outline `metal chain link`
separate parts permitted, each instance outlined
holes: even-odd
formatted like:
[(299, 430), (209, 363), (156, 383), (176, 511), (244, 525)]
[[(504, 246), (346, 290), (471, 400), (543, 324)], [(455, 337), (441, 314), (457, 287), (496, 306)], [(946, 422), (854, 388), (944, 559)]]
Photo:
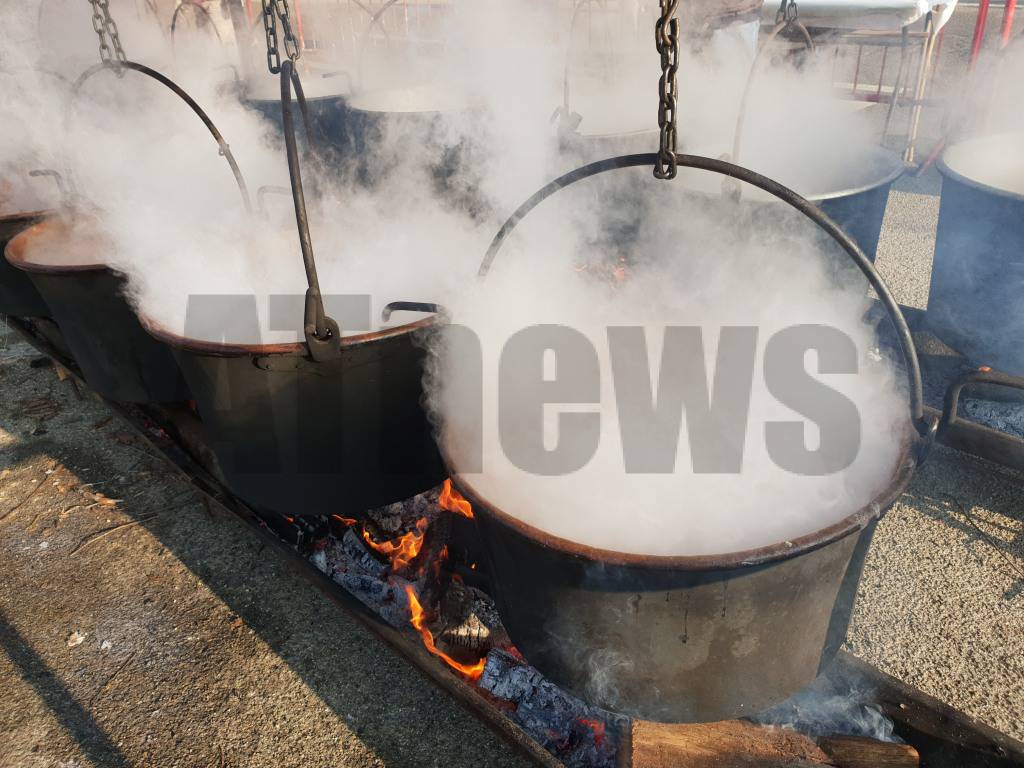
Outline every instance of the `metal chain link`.
[(783, 23), (791, 24), (797, 20), (798, 16), (798, 9), (796, 0), (783, 0), (776, 14), (775, 22), (777, 25)]
[(654, 176), (659, 179), (671, 179), (676, 176), (677, 164), (675, 155), (676, 145), (677, 100), (678, 94), (677, 76), (679, 61), (679, 22), (676, 16), (679, 0), (661, 0), (661, 15), (655, 25), (655, 37), (656, 47), (661, 57), (661, 74), (659, 82), (659, 95), (658, 122), (660, 130), (660, 144), (657, 161), (654, 170)]
[(110, 12), (109, 5), (109, 0), (89, 0), (93, 10), (92, 19), (92, 26), (99, 39), (100, 60), (105, 63), (115, 60), (119, 63), (127, 62), (127, 58), (121, 43), (117, 26)]
[(281, 61), (277, 26), (279, 21), (283, 31), (285, 52), (288, 58), (295, 62), (300, 56), (300, 46), (292, 28), (287, 0), (262, 0), (262, 16), (266, 36), (268, 69), (273, 74), (279, 74), (281, 66)]

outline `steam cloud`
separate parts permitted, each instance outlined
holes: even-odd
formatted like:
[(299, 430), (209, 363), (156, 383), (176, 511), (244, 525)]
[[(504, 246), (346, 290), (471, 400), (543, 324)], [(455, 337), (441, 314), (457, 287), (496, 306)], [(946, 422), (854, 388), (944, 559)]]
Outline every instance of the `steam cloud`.
[[(719, 178), (688, 171), (674, 183), (654, 183), (647, 168), (591, 180), (550, 199), (516, 230), (486, 282), (475, 281), (476, 267), (499, 223), (516, 205), (557, 173), (625, 146), (654, 151), (656, 61), (651, 40), (654, 8), (637, 2), (590, 4), (592, 17), (571, 28), (567, 6), (535, 0), (473, 0), (390, 36), (367, 31), (345, 14), (351, 46), (309, 51), (302, 63), (309, 93), (346, 92), (352, 105), (406, 113), (377, 123), (363, 155), (343, 154), (327, 167), (303, 166), (323, 293), (371, 295), (374, 318), (390, 300), (437, 301), (478, 334), (484, 348), (484, 471), (468, 479), (500, 508), (542, 529), (592, 546), (651, 554), (708, 554), (780, 542), (831, 524), (870, 501), (891, 478), (906, 423), (905, 402), (896, 373), (870, 355), (874, 333), (860, 320), (868, 301), (865, 286), (821, 247), (813, 228), (722, 203)], [(247, 217), (228, 169), (202, 124), (171, 93), (142, 77), (101, 73), (88, 82), (68, 118), (66, 83), (28, 71), (38, 65), (73, 80), (93, 59), (95, 40), (85, 3), (68, 3), (63, 23), (38, 26), (36, 4), (24, 3), (14, 12), (3, 62), (1, 119), (20, 133), (0, 149), (6, 206), (54, 204), (53, 190), (24, 179), (29, 167), (71, 169), (80, 198), (95, 207), (110, 244), (104, 260), (128, 277), (129, 295), (140, 314), (176, 333), (184, 333), (189, 295), (254, 294), (263, 309), (270, 294), (302, 294), (306, 288), (289, 198), (268, 197), (265, 216)], [(605, 339), (607, 325), (645, 325), (656, 381), (662, 328), (674, 324), (702, 326), (708, 361), (714, 361), (720, 328), (739, 324), (759, 327), (758, 372), (764, 343), (774, 331), (799, 322), (833, 325), (854, 340), (861, 356), (860, 375), (827, 379), (856, 405), (862, 417), (858, 457), (846, 471), (813, 478), (778, 469), (764, 451), (764, 422), (796, 417), (771, 397), (756, 374), (741, 475), (693, 475), (684, 439), (674, 474), (624, 474)], [(582, 331), (601, 353), (602, 445), (582, 470), (562, 477), (541, 477), (519, 471), (501, 452), (495, 430), (497, 357), (511, 333), (535, 323), (559, 323)], [(739, 161), (810, 194), (857, 185), (875, 136), (828, 92), (827, 69), (812, 60), (799, 71), (773, 67), (759, 73)], [(287, 168), (276, 126), (241, 101), (224, 66), (235, 54), (211, 39), (169, 40), (129, 2), (111, 2), (129, 56), (173, 76), (207, 110), (235, 151), (250, 188), (287, 185)], [(741, 94), (752, 64), (752, 28), (713, 38), (681, 62), (681, 148), (714, 156), (731, 150)], [(442, 441), (458, 469), (476, 416), (452, 396), (468, 366), (438, 346), (428, 381)], [(560, 137), (551, 115), (562, 103), (567, 70), (570, 110), (580, 115), (580, 137)], [(266, 343), (300, 340), (301, 316), (288, 331), (270, 331), (263, 311), (260, 339)], [(268, 75), (256, 75), (250, 84), (257, 95), (276, 93)], [(225, 329), (188, 327), (192, 335), (220, 341)], [(629, 271), (625, 282), (606, 279), (619, 267)], [(249, 331), (238, 331), (231, 341), (254, 343)]]

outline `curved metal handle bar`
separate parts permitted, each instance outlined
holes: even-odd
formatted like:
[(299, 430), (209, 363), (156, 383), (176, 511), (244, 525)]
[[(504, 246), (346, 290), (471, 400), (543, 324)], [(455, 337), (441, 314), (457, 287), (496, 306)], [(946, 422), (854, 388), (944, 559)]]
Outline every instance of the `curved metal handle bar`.
[[(924, 419), (923, 390), (919, 363), (911, 332), (897, 302), (888, 287), (855, 241), (815, 205), (790, 189), (758, 173), (726, 161), (696, 155), (676, 154), (677, 166), (695, 168), (736, 179), (761, 189), (797, 210), (826, 232), (846, 253), (864, 275), (879, 297), (895, 328), (908, 376), (911, 419), (916, 429), (923, 436), (933, 435), (937, 421)], [(654, 166), (658, 156), (655, 152), (614, 157), (588, 164), (558, 177), (536, 192), (517, 209), (502, 226), (492, 241), (479, 270), (480, 279), (485, 278), (498, 252), (518, 223), (542, 202), (562, 189), (584, 179), (616, 169)]]
[(382, 312), (382, 322), (388, 322), (395, 311), (406, 311), (436, 314), (444, 319), (450, 318), (450, 314), (446, 308), (441, 305), (435, 303), (402, 301), (395, 301), (386, 305)]
[(262, 185), (257, 190), (257, 212), (262, 215), (266, 213), (266, 196), (269, 194), (293, 196), (291, 188), (277, 185)]
[(743, 129), (745, 125), (747, 108), (754, 80), (760, 68), (764, 53), (773, 43), (778, 35), (785, 29), (789, 27), (795, 27), (802, 33), (808, 50), (813, 52), (815, 48), (814, 43), (807, 28), (796, 19), (778, 22), (763, 42), (754, 57), (741, 100), (735, 129), (731, 160), (738, 163), (740, 159), (740, 153)]
[(303, 119), (306, 123), (307, 135), (309, 129), (304, 97), (299, 80), (291, 59), (284, 59), (280, 66), (282, 119), (291, 187), (301, 250), (308, 286), (305, 303), (304, 318), (304, 334), (313, 360), (320, 361), (336, 358), (340, 353), (341, 334), (338, 324), (332, 319), (326, 316), (319, 285), (304, 196), (299, 156), (292, 110), (292, 86), (296, 86), (296, 93)]
[(252, 204), (246, 183), (235, 158), (227, 142), (206, 113), (181, 87), (161, 73), (146, 66), (132, 61), (120, 62), (104, 62), (91, 67), (81, 74), (72, 86), (71, 100), (68, 107), (69, 113), (74, 100), (84, 83), (100, 71), (108, 70), (115, 71), (122, 69), (128, 69), (150, 77), (166, 87), (185, 102), (202, 121), (217, 143), (221, 154), (227, 161), (233, 174), (247, 212), (252, 213)]
[(175, 40), (176, 26), (181, 11), (187, 6), (191, 6), (202, 14), (208, 21), (210, 26), (213, 30), (218, 42), (222, 43), (223, 41), (210, 13), (204, 6), (194, 0), (180, 0), (173, 14), (170, 29), (170, 35), (173, 46)]
[[(1024, 378), (989, 370), (974, 370), (960, 376), (951, 383), (945, 394), (943, 412), (938, 428), (940, 433), (948, 429), (958, 422), (958, 407), (962, 390), (967, 386), (975, 384), (992, 384), (1024, 391)], [(1019, 441), (1024, 445), (1024, 441), (1019, 438), (1012, 438)]]
[(69, 187), (61, 173), (55, 170), (49, 169), (35, 169), (28, 172), (28, 176), (37, 178), (44, 177), (52, 178), (57, 186), (62, 206), (67, 209), (75, 208), (76, 196)]

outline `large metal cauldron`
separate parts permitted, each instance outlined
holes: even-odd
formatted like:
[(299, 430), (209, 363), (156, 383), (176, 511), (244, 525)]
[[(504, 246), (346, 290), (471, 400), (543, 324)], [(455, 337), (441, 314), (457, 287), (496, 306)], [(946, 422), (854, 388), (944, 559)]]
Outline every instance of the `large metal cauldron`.
[[(851, 237), (871, 261), (875, 260), (891, 185), (904, 173), (905, 165), (898, 155), (884, 148), (877, 147), (872, 149), (862, 164), (850, 169), (848, 177), (826, 189), (819, 188), (798, 190), (804, 198), (813, 202)], [(795, 225), (806, 228), (799, 215), (757, 190), (742, 189), (742, 201), (752, 215), (754, 225)], [(719, 191), (710, 189), (704, 174), (681, 173), (683, 184), (714, 193)], [(823, 246), (830, 249), (836, 248), (825, 235), (818, 233)], [(785, 166), (780, 164), (776, 170), (784, 172)]]
[[(294, 87), (301, 115), (308, 115), (301, 86), (291, 60), (284, 60), (280, 72), (282, 122), (299, 239), (308, 284), (303, 315), (304, 342), (279, 345), (250, 345), (212, 342), (201, 338), (184, 338), (146, 320), (148, 330), (174, 348), (212, 440), (220, 468), (232, 490), (255, 507), (296, 516), (340, 514), (357, 518), (371, 508), (406, 498), (438, 484), (444, 472), (421, 401), (424, 351), (412, 337), (432, 323), (430, 319), (363, 335), (344, 337), (337, 322), (327, 314), (320, 288), (306, 210), (292, 104)], [(424, 305), (395, 304), (385, 310), (386, 321), (392, 309), (438, 310)]]
[(903, 491), (915, 465), (909, 448), (889, 487), (873, 503), (838, 524), (785, 544), (718, 556), (698, 557), (647, 557), (594, 549), (549, 535), (520, 522), (480, 497), (464, 479), (455, 477), (455, 484), (471, 504), (488, 555), (500, 616), (518, 650), (555, 683), (608, 710), (664, 722), (714, 721), (758, 713), (806, 687), (835, 655), (845, 638), (865, 557), (879, 514)]
[(819, 205), (822, 211), (847, 232), (871, 260), (875, 260), (889, 194), (892, 184), (904, 173), (905, 165), (898, 155), (886, 149), (879, 148), (870, 155), (865, 165), (863, 178), (856, 180), (847, 188), (833, 191), (814, 191), (806, 197)]
[(294, 516), (339, 514), (349, 517), (361, 516), (366, 510), (409, 497), (438, 484), (445, 475), (421, 401), (424, 349), (412, 338), (430, 323), (426, 321), (342, 339), (340, 356), (330, 361), (312, 362), (305, 344), (251, 345), (218, 344), (180, 337), (144, 319), (149, 331), (173, 348), (195, 399), (222, 472), (231, 490), (255, 507)]
[(100, 236), (61, 218), (52, 218), (30, 227), (11, 240), (6, 249), (7, 262), (28, 276), (48, 307), (89, 386), (103, 397), (122, 402), (169, 402), (189, 399), (188, 392), (170, 350), (144, 332), (124, 293), (126, 279), (103, 264), (103, 250), (110, 247)]
[(1024, 133), (1009, 133), (971, 139), (947, 148), (939, 164), (943, 183), (927, 313), (928, 325), (938, 336), (972, 360), (1015, 375), (1024, 375)]
[[(344, 75), (324, 77), (331, 73), (317, 72), (304, 83), (307, 91), (304, 95), (309, 117), (309, 138), (312, 143), (311, 149), (323, 160), (335, 166), (352, 155), (352, 139), (350, 128), (349, 111), (345, 100), (351, 88), (350, 79)], [(283, 120), (277, 78), (264, 78), (245, 89), (242, 95), (243, 102), (277, 125), (282, 126)]]
[[(782, 200), (822, 228), (865, 275), (892, 319), (909, 379), (910, 419), (900, 459), (886, 488), (868, 505), (831, 526), (796, 539), (762, 548), (713, 556), (651, 557), (595, 549), (557, 538), (514, 519), (476, 491), (449, 461), (454, 483), (471, 503), (490, 563), (500, 614), (513, 642), (529, 662), (554, 681), (596, 705), (636, 717), (672, 722), (717, 720), (753, 714), (801, 690), (834, 657), (845, 636), (864, 559), (877, 520), (905, 488), (938, 423), (924, 418), (920, 372), (910, 331), (890, 291), (853, 240), (809, 202), (773, 181), (727, 162), (690, 155), (676, 155), (680, 168), (698, 168), (747, 182)], [(619, 168), (655, 165), (656, 154), (617, 157), (580, 168), (550, 183), (521, 206), (497, 234), (480, 270), (485, 276), (502, 243), (520, 219), (554, 192), (579, 180)], [(623, 525), (630, 525), (628, 510), (623, 510)]]
[[(48, 317), (50, 313), (43, 299), (28, 276), (8, 263), (6, 259), (0, 258), (0, 314), (25, 317)], [(42, 219), (47, 213), (42, 211), (0, 215), (0, 253), (5, 249), (9, 241), (20, 232)]]

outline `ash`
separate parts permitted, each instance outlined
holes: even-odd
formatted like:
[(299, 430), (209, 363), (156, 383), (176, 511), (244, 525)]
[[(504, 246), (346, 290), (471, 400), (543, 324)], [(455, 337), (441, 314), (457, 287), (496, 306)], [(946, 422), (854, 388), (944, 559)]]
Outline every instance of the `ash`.
[(872, 699), (870, 692), (853, 685), (837, 690), (822, 690), (814, 685), (750, 720), (756, 723), (785, 728), (816, 737), (829, 736), (862, 736), (886, 742), (903, 742), (895, 733), (893, 721), (877, 707), (866, 703)]
[(489, 654), (478, 686), (496, 698), (513, 706), (510, 717), (538, 742), (572, 768), (609, 767), (615, 765), (616, 749), (614, 731), (622, 719), (590, 706), (559, 688), (513, 653), (500, 649), (492, 649)]
[(446, 512), (437, 504), (437, 489), (367, 513), (367, 525), (376, 541), (395, 539), (416, 528), (416, 523), (426, 517), (429, 523), (420, 554), (409, 566), (397, 570), (365, 545), (360, 525), (332, 526), (330, 533), (318, 541), (309, 558), (314, 565), (395, 628), (412, 630), (406, 586), (413, 586), (428, 613), (436, 617), (432, 631), (439, 645), (453, 657), (469, 663), (486, 656), (484, 671), (475, 684), (481, 695), (500, 709), (538, 743), (571, 768), (611, 768), (616, 764), (617, 732), (624, 719), (592, 707), (556, 686), (523, 660), (513, 648), (490, 595), (446, 572), (447, 540)]
[(964, 398), (959, 409), (964, 417), (998, 430), (1024, 439), (1024, 402), (996, 401), (971, 398)]

